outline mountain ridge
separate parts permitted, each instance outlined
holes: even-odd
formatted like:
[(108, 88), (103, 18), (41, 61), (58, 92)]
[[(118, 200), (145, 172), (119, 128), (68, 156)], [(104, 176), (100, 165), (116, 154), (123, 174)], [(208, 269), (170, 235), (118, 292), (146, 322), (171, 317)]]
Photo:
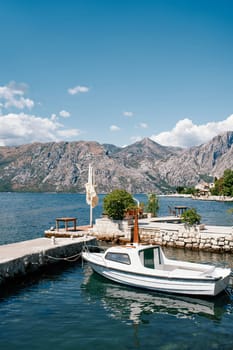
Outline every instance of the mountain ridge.
[(0, 191), (32, 191), (65, 192), (85, 192), (85, 187), (89, 163), (94, 169), (98, 193), (106, 193), (116, 188), (123, 188), (132, 193), (147, 193), (151, 192), (162, 193), (174, 191), (177, 186), (193, 186), (200, 182), (205, 176), (220, 177), (226, 168), (233, 168), (233, 132), (229, 131), (216, 136), (208, 143), (186, 149), (163, 146), (148, 138), (143, 139), (123, 148), (109, 144), (101, 144), (95, 141), (85, 141), (37, 143), (8, 147), (0, 147)]

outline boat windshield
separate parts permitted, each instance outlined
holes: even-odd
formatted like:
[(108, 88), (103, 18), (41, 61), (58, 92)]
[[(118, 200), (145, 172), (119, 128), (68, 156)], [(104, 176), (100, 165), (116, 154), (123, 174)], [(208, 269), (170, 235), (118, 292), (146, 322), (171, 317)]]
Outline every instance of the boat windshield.
[(124, 253), (118, 253), (108, 252), (105, 257), (106, 260), (109, 260), (124, 264), (128, 264), (129, 265), (131, 264), (130, 259), (128, 254)]
[(152, 247), (140, 251), (139, 254), (140, 260), (143, 266), (148, 268), (152, 268), (153, 269), (160, 264), (161, 264), (161, 260), (159, 247)]

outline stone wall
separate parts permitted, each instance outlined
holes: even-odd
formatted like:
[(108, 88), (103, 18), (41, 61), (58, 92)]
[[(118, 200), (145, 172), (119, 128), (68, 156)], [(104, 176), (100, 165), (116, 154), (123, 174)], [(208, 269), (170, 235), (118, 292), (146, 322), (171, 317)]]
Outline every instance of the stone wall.
[[(178, 248), (184, 248), (194, 250), (199, 250), (215, 252), (233, 252), (233, 230), (229, 227), (226, 233), (220, 233), (222, 228), (218, 227), (218, 232), (214, 232), (214, 228), (210, 233), (203, 224), (196, 227), (187, 227), (183, 224), (172, 224), (168, 230), (165, 223), (163, 227), (158, 227), (148, 224), (144, 226), (139, 225), (139, 230), (140, 240), (142, 243), (157, 244), (164, 246)], [(124, 220), (120, 221), (114, 221), (108, 218), (95, 219), (97, 220), (92, 230), (92, 234), (101, 240), (118, 242), (122, 243), (131, 241), (133, 234), (133, 221)]]
[(162, 246), (172, 247), (179, 248), (185, 248), (193, 250), (199, 250), (215, 252), (233, 252), (233, 233), (228, 234), (210, 233), (212, 234), (205, 233), (197, 229), (193, 228), (189, 229), (182, 225), (181, 224), (179, 229), (169, 230), (146, 228), (139, 228), (140, 240), (146, 242), (153, 244), (158, 244)]
[(131, 225), (129, 225), (133, 223), (128, 221), (130, 220), (112, 220), (106, 217), (107, 218), (104, 218), (96, 219), (95, 223), (92, 228), (91, 233), (96, 236), (101, 240), (117, 240), (121, 237), (124, 237), (130, 240), (131, 238)]

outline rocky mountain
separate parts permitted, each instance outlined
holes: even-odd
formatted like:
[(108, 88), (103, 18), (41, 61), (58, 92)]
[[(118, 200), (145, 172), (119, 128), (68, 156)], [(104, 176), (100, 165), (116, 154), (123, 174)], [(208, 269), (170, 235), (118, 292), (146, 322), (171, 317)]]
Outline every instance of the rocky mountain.
[(209, 142), (205, 144), (187, 149), (180, 152), (179, 156), (172, 156), (165, 162), (161, 162), (158, 164), (160, 171), (161, 178), (172, 186), (182, 185), (191, 186), (195, 185), (203, 179), (210, 177), (222, 177), (224, 170), (228, 168), (233, 169), (233, 132), (227, 132), (217, 136)]
[(45, 143), (37, 143), (13, 147), (0, 147), (0, 191), (50, 191), (85, 192), (85, 185), (87, 181), (88, 165), (92, 164), (95, 171), (95, 176), (98, 193), (105, 193), (117, 188), (123, 188), (132, 193), (146, 193), (154, 191), (161, 193), (169, 191), (180, 185), (193, 186), (203, 179), (212, 176), (221, 176), (226, 168), (233, 168), (233, 132), (228, 132), (216, 137), (206, 144), (188, 149), (184, 149), (162, 146), (147, 138), (123, 148), (107, 144), (102, 145), (96, 142), (87, 142), (83, 141), (73, 142)]

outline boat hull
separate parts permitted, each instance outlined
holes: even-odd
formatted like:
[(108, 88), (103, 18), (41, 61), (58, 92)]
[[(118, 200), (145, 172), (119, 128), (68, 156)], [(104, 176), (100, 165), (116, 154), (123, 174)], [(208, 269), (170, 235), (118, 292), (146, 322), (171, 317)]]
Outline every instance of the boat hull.
[(126, 285), (138, 288), (141, 288), (153, 291), (165, 292), (179, 294), (192, 295), (215, 296), (223, 291), (228, 286), (230, 277), (227, 275), (217, 280), (196, 279), (174, 278), (167, 278), (154, 276), (150, 276), (143, 274), (138, 273), (136, 274), (131, 272), (114, 269), (89, 261), (91, 267), (95, 272), (104, 277), (115, 282)]

